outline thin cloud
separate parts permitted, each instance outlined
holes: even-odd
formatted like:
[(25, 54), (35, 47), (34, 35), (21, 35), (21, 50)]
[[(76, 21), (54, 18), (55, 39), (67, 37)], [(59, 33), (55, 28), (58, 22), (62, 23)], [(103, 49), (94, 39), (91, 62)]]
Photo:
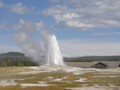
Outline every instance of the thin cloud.
[(94, 33), (91, 35), (99, 36), (97, 35), (101, 36), (105, 36), (114, 35), (120, 35), (120, 32), (106, 32), (108, 33), (102, 32), (104, 33)]
[(107, 56), (114, 55), (120, 55), (120, 43), (110, 42), (106, 43), (108, 42), (90, 42), (78, 40), (61, 40), (63, 41), (59, 41), (60, 48), (63, 55), (66, 56), (72, 56), (70, 57), (75, 56), (73, 57), (80, 56), (105, 56), (109, 55)]
[(22, 14), (26, 14), (30, 12), (30, 9), (26, 6), (22, 4), (24, 3), (20, 2), (19, 2), (15, 4), (10, 5), (12, 4), (7, 4), (0, 1), (0, 8), (4, 8), (9, 11), (14, 12), (14, 13), (22, 15)]
[(0, 8), (3, 8), (5, 6), (3, 2), (0, 1)]
[(11, 6), (11, 11), (18, 14), (25, 14), (29, 12), (29, 9), (20, 2), (19, 3), (15, 3), (17, 4)]
[(70, 27), (83, 28), (87, 28), (104, 27), (120, 27), (120, 1), (118, 0), (99, 0), (101, 1), (95, 0), (66, 0), (62, 1), (56, 0), (52, 0), (52, 2), (58, 3), (62, 2), (61, 5), (58, 5), (51, 7), (45, 10), (44, 13), (49, 16), (51, 16), (55, 19), (57, 23), (63, 23), (67, 26)]

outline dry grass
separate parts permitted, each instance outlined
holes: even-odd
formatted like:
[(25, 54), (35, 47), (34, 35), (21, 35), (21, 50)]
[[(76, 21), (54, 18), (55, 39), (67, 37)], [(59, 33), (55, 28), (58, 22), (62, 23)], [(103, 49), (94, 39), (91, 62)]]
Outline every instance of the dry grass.
[[(28, 68), (18, 67), (3, 67), (1, 68), (0, 69), (0, 80), (5, 79), (15, 79), (17, 80), (13, 80), (18, 84), (15, 86), (0, 86), (0, 90), (65, 90), (65, 88), (76, 87), (83, 87), (85, 85), (90, 86), (94, 86), (96, 84), (100, 86), (108, 86), (112, 85), (116, 86), (120, 86), (120, 78), (118, 77), (108, 77), (111, 76), (120, 76), (120, 73), (113, 73), (109, 74), (106, 72), (102, 73), (104, 72), (88, 72), (83, 74), (77, 75), (75, 75), (72, 73), (65, 72), (60, 70), (59, 71), (47, 72), (43, 72), (34, 74), (30, 73), (32, 74), (16, 74), (20, 72), (30, 71), (32, 70)], [(37, 83), (40, 82), (46, 82), (47, 84), (51, 84), (56, 86), (44, 86), (46, 87), (41, 86), (37, 87), (39, 86), (29, 87), (21, 87), (20, 84), (27, 83), (39, 84)], [(86, 78), (86, 82), (74, 82), (75, 80), (79, 80), (81, 78)], [(55, 79), (59, 79), (57, 78), (61, 78), (64, 80), (60, 81), (54, 81)], [(49, 77), (54, 77), (51, 79), (47, 78)], [(98, 77), (100, 76), (106, 76), (104, 77)], [(13, 73), (15, 74), (12, 74)], [(65, 77), (67, 78), (64, 78)]]
[(20, 90), (20, 86), (0, 86), (0, 90)]
[(15, 72), (19, 72), (31, 70), (31, 69), (23, 67), (16, 67), (12, 66), (14, 67), (0, 67), (0, 72), (7, 73)]
[[(97, 73), (98, 74), (90, 72), (89, 73), (85, 73), (85, 74), (78, 76), (80, 77), (88, 79), (87, 80), (87, 84), (91, 86), (92, 84), (92, 86), (96, 84), (102, 86), (110, 86), (108, 85), (120, 86), (120, 82), (118, 81), (120, 81), (120, 77), (108, 77), (111, 76), (120, 76), (120, 74), (109, 74), (109, 75), (105, 73), (104, 74), (102, 73), (103, 74)], [(98, 76), (98, 77), (97, 78), (97, 76)]]

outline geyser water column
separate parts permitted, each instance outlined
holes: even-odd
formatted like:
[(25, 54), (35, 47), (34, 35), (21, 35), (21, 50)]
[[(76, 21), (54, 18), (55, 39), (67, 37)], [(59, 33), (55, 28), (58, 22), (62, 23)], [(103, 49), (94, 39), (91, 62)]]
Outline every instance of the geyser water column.
[(45, 52), (46, 50), (45, 60), (46, 58), (47, 62), (46, 61), (47, 65), (65, 65), (63, 59), (63, 58), (60, 51), (57, 40), (55, 35), (51, 35), (49, 34), (46, 47), (45, 50), (46, 48)]

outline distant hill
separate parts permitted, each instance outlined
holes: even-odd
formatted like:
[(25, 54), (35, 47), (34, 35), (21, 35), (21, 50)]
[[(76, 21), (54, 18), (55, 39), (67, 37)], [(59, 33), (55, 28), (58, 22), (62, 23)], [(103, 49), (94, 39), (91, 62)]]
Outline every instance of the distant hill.
[(0, 56), (1, 57), (5, 56), (3, 57), (12, 56), (17, 57), (15, 56), (25, 57), (24, 53), (18, 52), (10, 52), (6, 53), (1, 53)]
[(0, 66), (6, 67), (9, 66), (38, 66), (38, 64), (36, 61), (35, 63), (33, 59), (32, 61), (32, 59), (25, 56), (24, 53), (18, 52), (10, 52), (6, 53), (1, 53), (0, 56)]
[[(38, 66), (38, 62), (36, 62), (30, 58), (26, 57), (24, 53), (18, 52), (9, 52), (7, 53), (1, 53), (0, 56), (0, 66)], [(120, 56), (87, 56), (83, 57), (64, 57), (64, 61), (67, 62), (85, 62), (100, 61), (120, 61)]]
[(88, 61), (86, 62), (90, 61), (88, 62), (95, 61), (120, 61), (120, 56), (86, 56), (82, 57), (64, 57), (64, 61), (69, 62), (79, 62), (80, 61), (85, 62)]

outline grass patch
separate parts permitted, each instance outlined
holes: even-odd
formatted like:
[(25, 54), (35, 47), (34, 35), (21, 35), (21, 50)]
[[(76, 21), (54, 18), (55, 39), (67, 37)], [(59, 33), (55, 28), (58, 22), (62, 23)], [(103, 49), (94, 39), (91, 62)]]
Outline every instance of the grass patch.
[(21, 87), (19, 86), (0, 86), (0, 90), (20, 90)]
[[(50, 72), (42, 72), (34, 74), (30, 73), (31, 74), (18, 74), (19, 72), (23, 72), (36, 71), (28, 68), (18, 67), (3, 67), (1, 68), (0, 69), (0, 80), (6, 79), (4, 80), (12, 79), (18, 84), (15, 86), (0, 86), (0, 90), (65, 90), (65, 88), (76, 87), (83, 87), (85, 85), (90, 86), (94, 86), (96, 84), (100, 86), (109, 86), (110, 84), (116, 86), (120, 86), (120, 78), (118, 77), (108, 77), (111, 76), (120, 76), (120, 73), (116, 72), (118, 73), (113, 73), (107, 74), (110, 72), (96, 72), (98, 71), (83, 73), (85, 74), (75, 75), (72, 73), (65, 72), (61, 70)], [(33, 87), (24, 87), (24, 88), (19, 85), (24, 83), (33, 84), (31, 83), (35, 84), (38, 84), (40, 82), (46, 82), (47, 84), (51, 84), (56, 86), (48, 86), (42, 87), (43, 86), (39, 87), (41, 86)], [(75, 82), (75, 80), (79, 80), (80, 78), (84, 78), (87, 80), (84, 82)], [(63, 79), (60, 81), (55, 81), (55, 79)], [(48, 77), (52, 77), (51, 79)]]
[[(89, 73), (85, 73), (86, 74), (80, 75), (79, 77), (86, 78), (87, 79), (87, 84), (91, 86), (96, 84), (101, 86), (109, 86), (111, 83), (112, 85), (119, 86), (120, 85), (120, 82), (119, 81), (120, 81), (120, 78), (119, 77), (108, 77), (112, 75), (112, 76), (116, 76), (115, 74), (109, 74), (109, 75), (104, 73), (104, 74), (100, 74), (99, 72), (97, 75), (96, 73), (90, 72)], [(117, 76), (119, 75), (120, 76), (120, 74), (117, 74)], [(105, 77), (102, 77), (102, 76), (105, 76)], [(101, 76), (100, 78), (99, 76)], [(98, 76), (98, 77), (97, 77)]]

